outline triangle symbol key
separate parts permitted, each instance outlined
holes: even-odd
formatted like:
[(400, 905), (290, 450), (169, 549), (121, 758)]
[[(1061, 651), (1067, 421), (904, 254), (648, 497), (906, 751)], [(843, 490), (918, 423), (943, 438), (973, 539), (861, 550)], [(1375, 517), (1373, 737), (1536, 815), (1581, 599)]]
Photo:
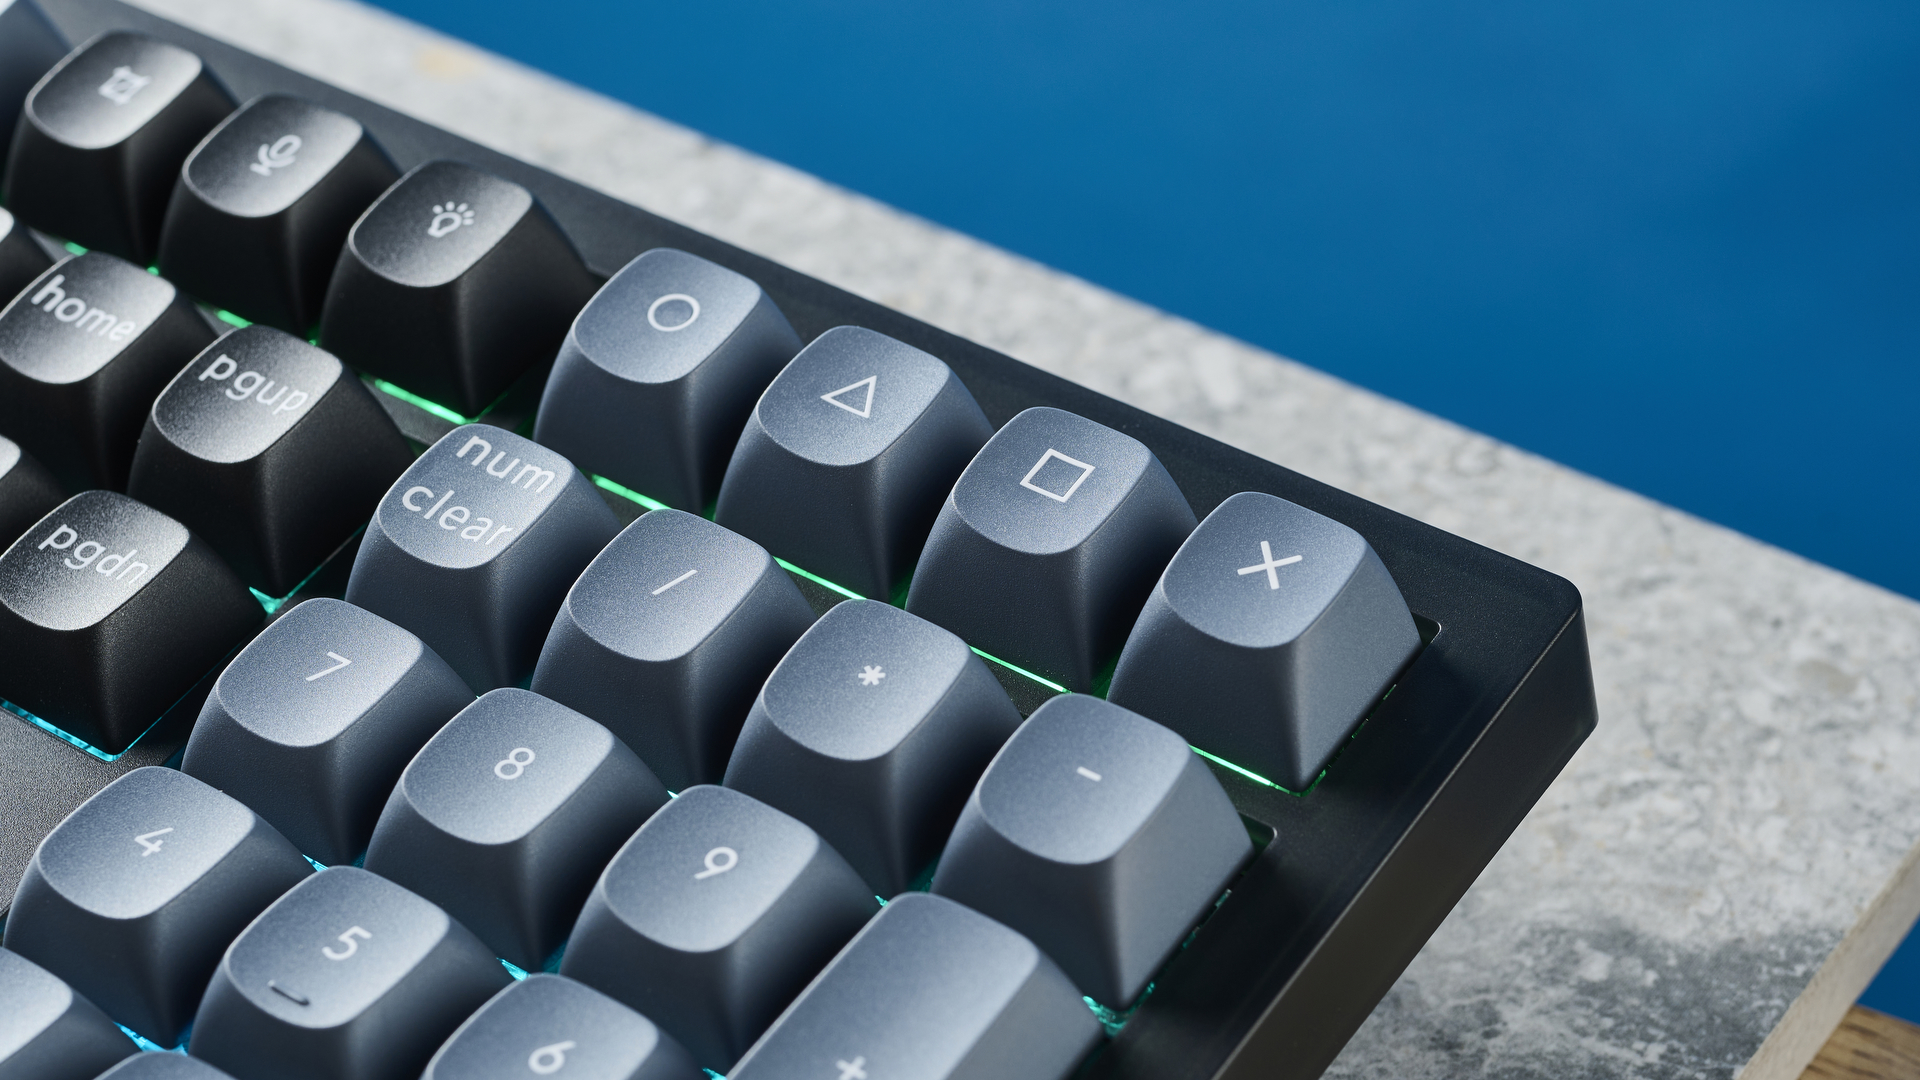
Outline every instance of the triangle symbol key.
[[(864, 419), (870, 418), (874, 394), (877, 384), (877, 374), (822, 395), (821, 399)], [(865, 396), (861, 405), (857, 407), (847, 401), (841, 400), (841, 396), (865, 388)]]

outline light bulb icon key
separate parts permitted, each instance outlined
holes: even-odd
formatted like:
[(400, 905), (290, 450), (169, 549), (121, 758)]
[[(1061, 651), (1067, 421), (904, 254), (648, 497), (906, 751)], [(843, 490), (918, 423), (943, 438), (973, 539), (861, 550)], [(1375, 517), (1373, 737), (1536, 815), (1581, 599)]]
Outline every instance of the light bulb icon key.
[(434, 216), (427, 230), (429, 235), (437, 239), (445, 236), (463, 226), (472, 226), (475, 222), (475, 215), (467, 203), (454, 204), (450, 202), (443, 204), (436, 204), (433, 208)]

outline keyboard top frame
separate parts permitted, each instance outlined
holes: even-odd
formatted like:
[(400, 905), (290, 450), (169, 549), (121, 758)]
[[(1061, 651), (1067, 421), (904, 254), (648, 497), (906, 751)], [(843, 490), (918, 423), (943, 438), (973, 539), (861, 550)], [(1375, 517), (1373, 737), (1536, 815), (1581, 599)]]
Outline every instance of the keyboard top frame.
[[(1597, 716), (1579, 592), (1566, 580), (1239, 450), (656, 215), (114, 0), (43, 0), (43, 6), (73, 42), (111, 28), (143, 32), (197, 52), (241, 102), (273, 90), (306, 98), (357, 117), (403, 169), (437, 157), (462, 160), (522, 184), (537, 194), (602, 279), (650, 247), (677, 247), (752, 277), (776, 302), (805, 342), (843, 323), (864, 326), (932, 353), (954, 368), (996, 427), (1024, 408), (1045, 404), (1078, 413), (1140, 439), (1159, 456), (1200, 517), (1238, 490), (1266, 491), (1340, 520), (1363, 534), (1391, 571), (1414, 613), (1440, 630), (1310, 794), (1294, 797), (1215, 767), (1241, 813), (1276, 835), (1120, 1033), (1081, 1073), (1099, 1079), (1313, 1077), (1323, 1071), (1595, 726)], [(147, 737), (113, 762), (100, 761), (22, 722), (0, 722), (0, 902), (5, 902), (39, 839), (73, 807), (126, 770), (167, 761), (179, 750), (198, 704), (191, 693)], [(339, 594), (332, 567), (299, 595)]]

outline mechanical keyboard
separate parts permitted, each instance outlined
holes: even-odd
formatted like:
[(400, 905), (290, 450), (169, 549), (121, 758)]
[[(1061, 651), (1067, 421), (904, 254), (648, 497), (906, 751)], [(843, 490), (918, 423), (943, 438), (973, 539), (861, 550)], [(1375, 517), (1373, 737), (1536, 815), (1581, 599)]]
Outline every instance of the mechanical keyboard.
[(1314, 1077), (1323, 1071), (1597, 722), (1580, 599), (1569, 582), (1229, 447), (728, 245), (114, 0), (0, 4), (0, 121), (11, 130), (0, 188), (0, 623), (0, 1078), (513, 1077), (806, 1080)]

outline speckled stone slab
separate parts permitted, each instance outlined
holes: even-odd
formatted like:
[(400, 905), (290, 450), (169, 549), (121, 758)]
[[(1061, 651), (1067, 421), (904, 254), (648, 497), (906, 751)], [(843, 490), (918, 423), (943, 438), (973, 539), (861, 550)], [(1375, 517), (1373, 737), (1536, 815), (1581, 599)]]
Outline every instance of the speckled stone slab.
[(140, 0), (164, 14), (1350, 490), (1569, 577), (1587, 599), (1601, 726), (1335, 1063), (1333, 1077), (1796, 1077), (1920, 911), (1920, 605), (1071, 278), (380, 13), (342, 0)]

